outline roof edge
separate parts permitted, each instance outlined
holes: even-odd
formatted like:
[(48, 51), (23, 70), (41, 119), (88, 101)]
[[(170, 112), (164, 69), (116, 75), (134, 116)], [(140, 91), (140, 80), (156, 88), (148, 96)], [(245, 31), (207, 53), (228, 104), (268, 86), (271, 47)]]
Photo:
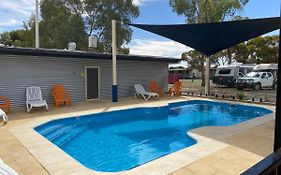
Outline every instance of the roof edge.
[[(4, 47), (0, 47), (0, 54), (5, 55), (20, 55), (37, 56), (41, 56), (46, 57), (44, 56), (55, 57), (73, 58), (94, 59), (100, 59), (111, 60), (112, 58), (112, 54), (110, 53), (98, 53), (79, 51), (58, 50), (56, 49), (42, 49), (26, 48), (16, 47), (12, 48)], [(117, 60), (138, 61), (143, 61), (162, 62), (177, 63), (181, 61), (181, 59), (173, 58), (152, 56), (140, 55), (117, 55)]]

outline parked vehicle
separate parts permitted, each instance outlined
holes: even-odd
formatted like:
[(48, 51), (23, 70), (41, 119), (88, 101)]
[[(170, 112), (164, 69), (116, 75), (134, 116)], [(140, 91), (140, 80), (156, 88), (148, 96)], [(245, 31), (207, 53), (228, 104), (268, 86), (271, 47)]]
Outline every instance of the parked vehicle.
[(238, 79), (237, 84), (237, 89), (242, 90), (245, 88), (251, 88), (255, 90), (259, 90), (263, 88), (270, 88), (275, 89), (276, 87), (276, 82), (274, 81), (274, 77), (272, 73), (270, 72), (251, 72), (247, 74), (245, 75), (247, 76)]
[(236, 87), (236, 82), (237, 84), (238, 79), (244, 77), (245, 75), (246, 74), (252, 71), (255, 65), (253, 64), (249, 64), (235, 63), (237, 64), (233, 64), (220, 66), (217, 67), (213, 78), (213, 83), (221, 86), (234, 87)]
[(243, 74), (240, 70), (240, 67), (237, 65), (229, 65), (225, 66), (221, 66), (217, 67), (217, 68), (214, 75), (213, 79), (213, 83), (221, 86), (234, 87), (236, 87), (236, 85), (238, 78), (244, 77), (244, 72)]
[(219, 85), (223, 86), (227, 86), (231, 87), (235, 85), (238, 73), (239, 73), (239, 67), (237, 65), (233, 66), (227, 65), (229, 66), (221, 66), (217, 67), (216, 71), (215, 72), (213, 79), (213, 83)]
[(278, 65), (279, 64), (271, 63), (269, 64), (260, 64), (256, 65), (253, 69), (253, 71), (258, 72), (270, 72), (272, 73), (274, 77), (274, 81), (277, 81), (276, 77), (277, 79)]

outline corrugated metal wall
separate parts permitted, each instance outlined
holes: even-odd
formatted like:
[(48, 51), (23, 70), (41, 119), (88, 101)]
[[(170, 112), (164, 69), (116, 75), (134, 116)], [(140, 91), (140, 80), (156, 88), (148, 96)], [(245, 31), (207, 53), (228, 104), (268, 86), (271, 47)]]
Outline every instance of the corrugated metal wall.
[[(24, 107), (25, 105), (25, 88), (29, 86), (40, 86), (44, 97), (50, 105), (53, 100), (51, 94), (52, 85), (59, 83), (63, 83), (71, 95), (74, 101), (85, 101), (85, 78), (80, 76), (80, 73), (85, 72), (85, 66), (100, 66), (100, 95), (101, 99), (107, 99), (111, 98), (112, 74), (112, 65), (110, 60), (85, 59), (69, 58), (42, 57), (19, 55), (0, 55), (0, 96), (8, 97), (11, 98), (11, 108)], [(156, 80), (160, 86), (164, 87), (164, 90), (167, 90), (168, 63), (164, 62), (127, 61), (121, 60), (117, 60), (118, 84), (118, 93), (119, 97), (133, 96), (135, 92), (133, 85), (136, 83), (142, 83), (146, 89), (150, 80)]]

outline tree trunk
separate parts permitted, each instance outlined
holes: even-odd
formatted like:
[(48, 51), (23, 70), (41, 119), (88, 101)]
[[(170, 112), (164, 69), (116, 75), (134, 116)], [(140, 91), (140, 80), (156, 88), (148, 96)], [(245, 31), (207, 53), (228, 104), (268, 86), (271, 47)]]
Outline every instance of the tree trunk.
[(201, 80), (202, 78), (201, 86), (204, 87), (205, 87), (205, 65), (204, 64), (205, 60), (205, 56), (204, 59), (202, 60), (204, 60), (202, 64), (200, 65), (201, 69), (201, 73), (202, 77)]
[(202, 78), (201, 85), (203, 87), (205, 87), (205, 73), (201, 72), (202, 76), (202, 77), (201, 80)]
[(201, 78), (202, 82), (201, 80), (201, 86), (204, 87), (205, 87), (205, 69), (204, 65), (205, 64), (201, 65)]
[(228, 60), (228, 64), (231, 64), (232, 62), (232, 56), (231, 49), (229, 47), (227, 50)]

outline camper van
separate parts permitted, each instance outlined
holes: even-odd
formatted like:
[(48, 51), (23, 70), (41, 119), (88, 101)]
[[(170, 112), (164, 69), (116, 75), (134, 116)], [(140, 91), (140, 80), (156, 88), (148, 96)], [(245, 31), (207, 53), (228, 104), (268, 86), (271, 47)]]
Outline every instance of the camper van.
[(232, 65), (228, 65), (218, 66), (216, 69), (213, 79), (213, 83), (221, 86), (234, 87), (235, 87), (238, 79), (244, 77), (244, 75), (252, 71), (255, 65), (249, 64), (234, 64)]

